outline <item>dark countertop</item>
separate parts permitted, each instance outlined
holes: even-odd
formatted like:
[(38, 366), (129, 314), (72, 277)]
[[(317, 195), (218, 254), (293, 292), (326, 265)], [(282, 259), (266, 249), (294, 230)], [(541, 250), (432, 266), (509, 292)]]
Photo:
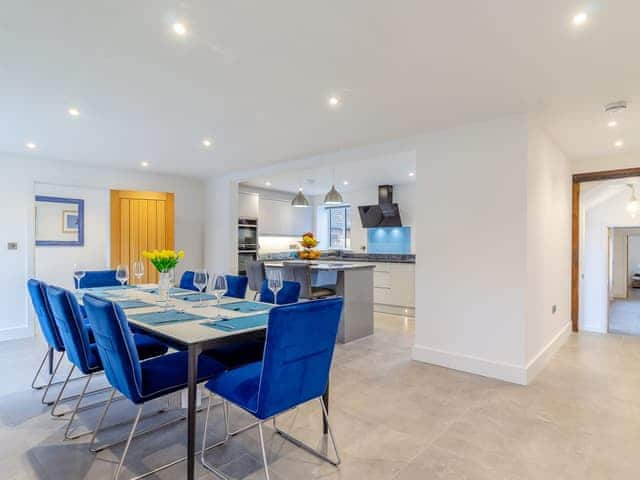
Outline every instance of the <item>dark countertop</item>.
[[(323, 252), (321, 257), (315, 261), (320, 262), (326, 261), (349, 262), (368, 262), (391, 263), (397, 263), (416, 264), (416, 256), (412, 254), (381, 254), (359, 253), (332, 251), (327, 252)], [(290, 258), (290, 252), (280, 253), (261, 255), (260, 259), (264, 261), (277, 260), (285, 260)]]

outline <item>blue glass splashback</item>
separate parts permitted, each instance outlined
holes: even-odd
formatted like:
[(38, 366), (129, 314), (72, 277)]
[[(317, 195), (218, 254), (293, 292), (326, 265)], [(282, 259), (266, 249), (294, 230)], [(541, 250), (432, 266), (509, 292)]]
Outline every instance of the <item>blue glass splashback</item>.
[(368, 244), (367, 249), (368, 253), (377, 254), (377, 253), (386, 254), (411, 254), (411, 227), (380, 227), (368, 229), (367, 235), (368, 239)]

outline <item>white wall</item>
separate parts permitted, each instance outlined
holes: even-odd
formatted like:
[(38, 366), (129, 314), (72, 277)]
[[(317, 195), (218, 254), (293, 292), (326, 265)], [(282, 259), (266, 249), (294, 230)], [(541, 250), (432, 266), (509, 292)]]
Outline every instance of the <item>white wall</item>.
[[(79, 197), (72, 192), (85, 193), (89, 190), (128, 189), (166, 191), (176, 193), (175, 213), (176, 247), (184, 249), (187, 254), (183, 264), (183, 268), (193, 268), (201, 265), (203, 260), (203, 231), (204, 187), (201, 181), (182, 177), (159, 175), (153, 173), (81, 166), (66, 162), (15, 155), (0, 155), (0, 171), (5, 182), (0, 192), (0, 214), (3, 219), (3, 227), (0, 231), (0, 262), (5, 272), (4, 284), (0, 292), (0, 303), (2, 310), (0, 321), (0, 340), (29, 336), (34, 332), (30, 304), (26, 295), (25, 285), (28, 278), (34, 275), (35, 250), (34, 245), (34, 196), (37, 184), (67, 186), (70, 196)], [(19, 248), (15, 251), (7, 249), (7, 242), (18, 242)], [(46, 270), (51, 273), (56, 267), (50, 263)], [(61, 264), (68, 262), (67, 258), (60, 261), (60, 269), (67, 268)], [(94, 208), (89, 205), (85, 205), (89, 210)]]
[(579, 159), (573, 159), (571, 165), (572, 173), (582, 173), (629, 168), (635, 168), (640, 166), (640, 157), (637, 155), (632, 155), (624, 153), (598, 157), (591, 157)]
[[(514, 381), (522, 381), (524, 358), (526, 261), (527, 120), (525, 116), (514, 116), (426, 135), (418, 141), (417, 156), (416, 204), (420, 205), (415, 218), (416, 237), (420, 239), (416, 246), (416, 331), (413, 357), (418, 360)], [(471, 249), (469, 232), (474, 232)]]
[(627, 298), (627, 283), (628, 277), (627, 273), (628, 263), (628, 234), (623, 230), (614, 228), (610, 230), (609, 235), (613, 235), (612, 249), (610, 251), (612, 267), (612, 271), (611, 294), (613, 298)]
[(634, 273), (640, 273), (640, 232), (633, 234), (628, 235), (628, 279), (629, 285), (631, 282), (631, 278)]
[(580, 265), (580, 298), (579, 327), (581, 331), (588, 331), (602, 333), (607, 333), (608, 307), (608, 283), (609, 275), (608, 252), (609, 248), (608, 227), (640, 227), (640, 218), (631, 218), (626, 210), (626, 205), (629, 198), (629, 192), (625, 187), (619, 193), (608, 198), (602, 202), (582, 212), (582, 217), (584, 221), (584, 232), (581, 238)]
[(237, 231), (238, 209), (238, 182), (231, 177), (220, 177), (206, 180), (205, 201), (206, 206), (205, 215), (205, 265), (210, 273), (237, 273)]
[(571, 216), (572, 186), (569, 160), (540, 128), (530, 122), (528, 140), (527, 216), (527, 278), (525, 312), (526, 325), (525, 332), (525, 365), (529, 382), (544, 365), (547, 357), (551, 355), (570, 331), (571, 311), (570, 297), (571, 281)]

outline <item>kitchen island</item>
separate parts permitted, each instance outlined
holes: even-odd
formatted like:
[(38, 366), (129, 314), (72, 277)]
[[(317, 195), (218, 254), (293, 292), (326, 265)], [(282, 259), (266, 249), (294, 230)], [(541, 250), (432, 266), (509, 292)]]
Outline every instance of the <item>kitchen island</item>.
[[(336, 294), (344, 298), (344, 306), (339, 327), (338, 338), (338, 343), (347, 343), (373, 334), (374, 325), (373, 312), (373, 279), (374, 265), (351, 263), (346, 262), (342, 263), (332, 262), (294, 260), (293, 262), (309, 264), (312, 270), (324, 285), (329, 277), (334, 279)], [(265, 269), (282, 268), (284, 263), (277, 261), (265, 262)]]

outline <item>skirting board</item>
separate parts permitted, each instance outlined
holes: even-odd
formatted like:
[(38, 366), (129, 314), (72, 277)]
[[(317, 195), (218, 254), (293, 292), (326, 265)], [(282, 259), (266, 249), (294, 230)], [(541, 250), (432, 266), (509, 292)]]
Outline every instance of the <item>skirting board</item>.
[(526, 386), (544, 367), (553, 354), (561, 347), (568, 337), (571, 325), (567, 324), (561, 330), (533, 359), (526, 367), (517, 365), (493, 361), (477, 357), (439, 350), (419, 345), (414, 346), (412, 356), (413, 360), (458, 370)]
[(20, 339), (32, 337), (34, 336), (34, 329), (29, 326), (20, 326), (22, 327), (17, 327), (5, 329), (0, 330), (0, 342)]

